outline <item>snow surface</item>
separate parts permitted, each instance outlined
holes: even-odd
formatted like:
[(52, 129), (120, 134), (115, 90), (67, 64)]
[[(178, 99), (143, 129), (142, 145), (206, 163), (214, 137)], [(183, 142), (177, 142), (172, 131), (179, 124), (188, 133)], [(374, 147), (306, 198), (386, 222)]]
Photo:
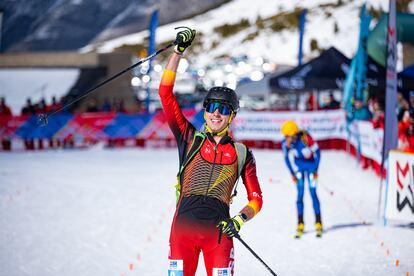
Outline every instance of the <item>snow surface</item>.
[(66, 95), (77, 80), (80, 73), (80, 69), (72, 68), (54, 68), (52, 69), (0, 69), (0, 97), (4, 96), (6, 100), (6, 104), (10, 106), (14, 115), (19, 115), (23, 106), (25, 106), (27, 98), (31, 98), (33, 104), (38, 102), (43, 98), (45, 98), (47, 104), (50, 104), (53, 96), (59, 101), (62, 96)]
[[(336, 4), (337, 0), (304, 0), (280, 1), (257, 0), (253, 2), (249, 0), (234, 0), (208, 12), (189, 19), (161, 26), (157, 29), (156, 38), (157, 43), (165, 43), (175, 38), (176, 31), (173, 29), (178, 26), (189, 26), (203, 33), (203, 46), (204, 52), (192, 60), (195, 65), (201, 67), (210, 62), (216, 57), (226, 54), (235, 56), (245, 54), (251, 57), (262, 57), (272, 62), (280, 64), (297, 65), (299, 38), (298, 30), (274, 32), (269, 28), (261, 32), (257, 38), (251, 41), (242, 43), (243, 39), (249, 34), (256, 31), (254, 24), (258, 16), (263, 19), (282, 12), (289, 12), (297, 8), (307, 8), (308, 10), (303, 46), (304, 59), (313, 58), (316, 53), (311, 54), (310, 47), (310, 40), (316, 39), (320, 48), (326, 49), (333, 46), (350, 58), (354, 55), (357, 49), (359, 30), (359, 14), (360, 8), (364, 2), (377, 9), (388, 10), (388, 0), (360, 0), (344, 1), (341, 7), (321, 9), (320, 4)], [(114, 49), (125, 44), (132, 44), (143, 43), (144, 39), (148, 34), (147, 30), (118, 38), (96, 45), (85, 46), (81, 51), (88, 51), (95, 49), (101, 52), (110, 52)], [(226, 24), (234, 24), (243, 19), (248, 19), (253, 26), (228, 38), (223, 39), (214, 32), (214, 28)], [(214, 40), (220, 45), (214, 49), (210, 47)], [(339, 30), (338, 34), (334, 32), (334, 25), (336, 21)], [(327, 12), (331, 12), (332, 16), (327, 16)]]
[[(63, 150), (36, 152), (13, 152), (0, 154), (0, 275), (9, 276), (36, 275), (49, 276), (163, 275), (167, 274), (168, 239), (170, 225), (174, 210), (175, 195), (174, 190), (175, 176), (178, 165), (178, 155), (176, 149), (132, 149), (112, 150), (97, 147), (87, 150)], [(354, 159), (342, 151), (323, 151), (318, 192), (320, 197), (324, 224), (326, 232), (321, 240), (315, 237), (310, 197), (308, 192), (305, 197), (305, 211), (306, 233), (300, 241), (293, 238), (296, 221), (295, 197), (296, 191), (283, 162), (281, 151), (272, 150), (254, 150), (258, 174), (264, 197), (264, 204), (261, 212), (241, 229), (241, 236), (278, 275), (405, 275), (414, 273), (414, 230), (402, 225), (395, 224), (384, 227), (377, 217), (377, 208), (379, 179), (371, 172), (361, 170)], [(254, 258), (239, 242), (235, 241), (236, 275), (270, 275), (261, 263)], [(247, 201), (243, 185), (239, 185), (239, 193), (231, 210), (232, 215), (237, 213)], [(197, 275), (205, 275), (204, 267), (201, 259)]]

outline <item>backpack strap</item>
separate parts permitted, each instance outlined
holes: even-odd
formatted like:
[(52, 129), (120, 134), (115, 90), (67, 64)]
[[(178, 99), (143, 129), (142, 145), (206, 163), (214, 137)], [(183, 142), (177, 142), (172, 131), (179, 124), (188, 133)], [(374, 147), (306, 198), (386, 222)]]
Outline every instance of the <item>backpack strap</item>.
[(234, 194), (231, 197), (230, 202), (231, 204), (233, 199), (236, 195), (237, 197), (237, 188), (240, 177), (246, 160), (247, 154), (247, 148), (244, 144), (237, 142), (235, 142), (234, 145), (236, 150), (238, 163), (238, 172), (236, 184), (233, 193)]
[(182, 163), (178, 173), (178, 177), (182, 172), (186, 166), (189, 162), (199, 150), (200, 150), (201, 146), (206, 138), (206, 134), (202, 133), (203, 132), (196, 131), (192, 140), (190, 148), (183, 161), (183, 163)]
[(191, 144), (190, 148), (183, 161), (177, 174), (177, 182), (175, 186), (176, 192), (176, 202), (177, 204), (181, 193), (181, 187), (180, 178), (183, 171), (186, 166), (200, 149), (203, 143), (206, 138), (206, 136), (203, 132), (196, 131), (192, 141)]

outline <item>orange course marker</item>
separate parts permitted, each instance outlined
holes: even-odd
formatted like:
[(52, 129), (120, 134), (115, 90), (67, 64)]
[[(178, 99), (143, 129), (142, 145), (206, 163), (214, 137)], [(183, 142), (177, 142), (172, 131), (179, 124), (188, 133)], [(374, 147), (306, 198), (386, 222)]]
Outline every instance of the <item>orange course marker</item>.
[(399, 265), (399, 259), (397, 259), (395, 263), (396, 267), (400, 266)]

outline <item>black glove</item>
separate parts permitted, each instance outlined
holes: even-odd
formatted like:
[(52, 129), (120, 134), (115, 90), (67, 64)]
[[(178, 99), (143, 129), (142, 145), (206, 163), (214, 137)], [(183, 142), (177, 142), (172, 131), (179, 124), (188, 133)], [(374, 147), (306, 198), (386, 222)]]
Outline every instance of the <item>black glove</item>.
[(228, 236), (231, 237), (238, 236), (238, 232), (239, 232), (244, 223), (244, 222), (243, 218), (239, 215), (236, 215), (235, 217), (220, 221), (218, 225), (216, 226), (220, 228), (222, 233), (224, 233)]
[(174, 48), (176, 52), (182, 54), (185, 50), (187, 48), (190, 46), (194, 38), (195, 38), (196, 32), (194, 29), (191, 29), (187, 27), (178, 27), (181, 28), (185, 28), (185, 30), (178, 32), (176, 37), (175, 44), (176, 44), (175, 48)]

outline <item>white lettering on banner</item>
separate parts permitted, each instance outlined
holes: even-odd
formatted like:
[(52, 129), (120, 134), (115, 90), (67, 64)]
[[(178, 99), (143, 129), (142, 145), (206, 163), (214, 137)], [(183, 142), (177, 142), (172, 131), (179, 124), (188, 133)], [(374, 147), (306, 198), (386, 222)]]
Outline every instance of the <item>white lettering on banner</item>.
[(241, 140), (257, 140), (282, 141), (283, 137), (280, 131), (281, 127), (286, 120), (295, 120), (298, 124), (300, 128), (309, 131), (315, 140), (319, 140), (337, 138), (342, 139), (346, 139), (345, 124), (345, 114), (343, 110), (335, 110), (331, 111), (301, 112), (239, 112), (232, 125), (233, 134), (235, 138)]
[(389, 168), (389, 175), (387, 179), (386, 204), (385, 209), (385, 218), (399, 220), (410, 222), (414, 222), (414, 154), (412, 154), (394, 151), (390, 151), (388, 162)]
[(282, 78), (278, 80), (278, 83), (280, 87), (290, 89), (300, 89), (304, 88), (305, 84), (304, 79), (299, 77), (292, 77), (290, 78)]

